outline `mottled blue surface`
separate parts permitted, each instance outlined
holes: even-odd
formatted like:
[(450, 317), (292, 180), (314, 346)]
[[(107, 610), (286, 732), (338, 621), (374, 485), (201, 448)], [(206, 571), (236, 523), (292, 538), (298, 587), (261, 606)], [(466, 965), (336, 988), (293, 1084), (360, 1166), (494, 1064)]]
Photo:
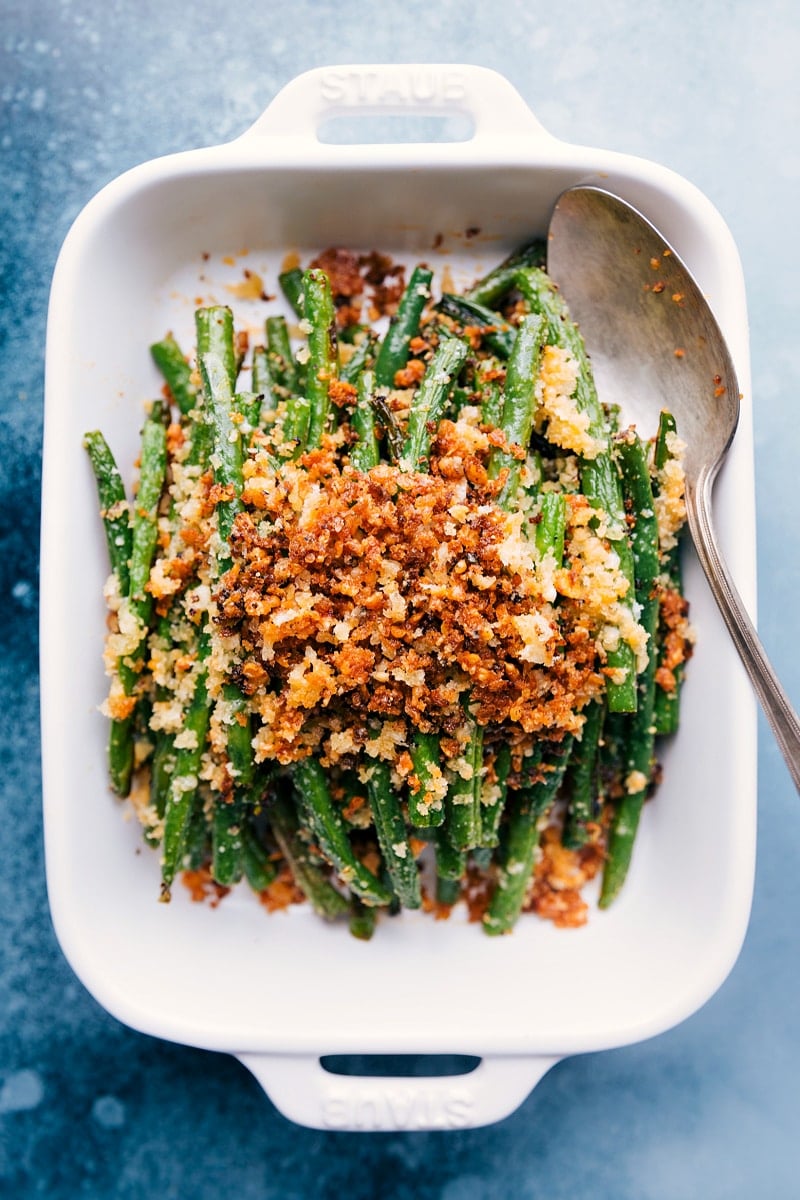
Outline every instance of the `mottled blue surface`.
[(2, 474), (0, 670), (2, 847), (0, 888), (0, 1195), (12, 1198), (234, 1197), (238, 1200), (293, 1200), (324, 1195), (393, 1200), (596, 1197), (600, 1200), (680, 1200), (798, 1196), (800, 1037), (800, 830), (798, 799), (762, 721), (758, 874), (751, 926), (741, 958), (725, 985), (701, 1012), (668, 1034), (636, 1047), (564, 1061), (551, 1072), (517, 1113), (496, 1127), (472, 1132), (359, 1135), (314, 1133), (285, 1122), (244, 1069), (231, 1058), (172, 1046), (132, 1033), (104, 1014), (77, 983), (55, 942), (48, 915), (42, 860), (36, 673), (37, 547), (45, 308), (56, 253), (74, 216), (98, 188), (127, 167), (159, 154), (227, 139), (244, 130), (282, 84), (311, 65), (360, 61), (466, 61), (505, 72), (554, 135), (659, 159), (694, 181), (712, 198), (731, 226), (744, 260), (751, 313), (758, 509), (760, 628), (793, 698), (800, 701), (800, 654), (797, 647), (798, 521), (782, 512), (798, 475), (800, 382), (797, 217), (800, 206), (800, 13), (793, 0), (686, 0), (604, 3), (495, 0), (468, 17), (469, 5), (440, 0), (261, 3), (160, 0), (6, 0), (0, 7), (0, 371)]

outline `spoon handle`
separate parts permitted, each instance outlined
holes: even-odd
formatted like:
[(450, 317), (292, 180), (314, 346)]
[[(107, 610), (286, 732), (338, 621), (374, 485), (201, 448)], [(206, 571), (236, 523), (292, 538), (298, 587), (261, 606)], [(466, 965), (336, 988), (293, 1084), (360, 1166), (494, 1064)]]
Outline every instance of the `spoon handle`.
[(796, 787), (800, 792), (800, 722), (767, 657), (719, 551), (711, 517), (711, 494), (713, 475), (705, 473), (694, 487), (687, 487), (686, 499), (688, 523), (698, 556), (713, 594), (779, 746)]

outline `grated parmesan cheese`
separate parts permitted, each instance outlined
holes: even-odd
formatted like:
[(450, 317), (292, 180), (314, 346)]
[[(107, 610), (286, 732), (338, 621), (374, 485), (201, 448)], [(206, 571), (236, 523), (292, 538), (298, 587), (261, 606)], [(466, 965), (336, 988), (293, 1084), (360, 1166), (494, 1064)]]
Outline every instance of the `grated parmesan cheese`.
[(604, 450), (604, 443), (590, 435), (590, 416), (578, 408), (575, 396), (578, 373), (578, 365), (565, 348), (549, 345), (544, 347), (541, 358), (540, 372), (536, 384), (537, 413), (536, 418), (537, 428), (546, 425), (547, 439), (560, 448), (571, 451), (587, 459), (594, 459)]

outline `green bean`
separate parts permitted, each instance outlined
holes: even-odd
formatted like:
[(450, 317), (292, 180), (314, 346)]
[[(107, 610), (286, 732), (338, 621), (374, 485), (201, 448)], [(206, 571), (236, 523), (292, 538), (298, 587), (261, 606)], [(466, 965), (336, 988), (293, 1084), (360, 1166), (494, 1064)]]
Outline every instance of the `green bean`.
[(268, 814), (271, 828), (285, 861), (288, 865), (297, 886), (303, 893), (318, 915), (329, 920), (348, 914), (351, 902), (330, 883), (316, 863), (312, 861), (309, 849), (300, 834), (298, 815), (290, 801), (286, 797), (277, 796), (269, 803)]
[[(246, 800), (251, 791), (255, 772), (247, 700), (236, 685), (228, 684), (222, 688), (222, 700), (226, 710), (225, 735), (225, 746), (232, 785), (230, 794), (217, 798), (212, 819), (212, 875), (220, 885), (231, 886), (237, 882), (245, 868), (243, 830), (248, 814)], [(247, 716), (243, 724), (240, 718)]]
[(204, 663), (210, 652), (210, 642), (206, 634), (202, 634), (198, 646), (198, 659), (193, 696), (184, 715), (183, 730), (191, 735), (176, 753), (175, 767), (166, 801), (162, 847), (162, 899), (169, 900), (171, 886), (177, 873), (181, 868), (186, 848), (190, 820), (197, 796), (201, 762), (205, 747), (210, 715), (207, 687), (207, 669)]
[(677, 431), (676, 421), (672, 413), (663, 409), (660, 414), (659, 423), (654, 449), (654, 468), (659, 472), (673, 456), (672, 452), (669, 447), (670, 435), (675, 435)]
[(580, 740), (575, 740), (567, 774), (567, 785), (568, 803), (562, 837), (562, 844), (568, 848), (577, 849), (585, 845), (589, 837), (588, 824), (597, 819), (596, 803), (597, 791), (597, 770), (598, 748), (602, 730), (604, 707), (601, 701), (593, 701), (586, 706), (584, 723)]
[(495, 384), (488, 387), (484, 392), (484, 397), (481, 407), (481, 415), (482, 423), (493, 428), (498, 428), (502, 418), (502, 406), (503, 400), (502, 389), (499, 385)]
[(227, 377), (231, 394), (235, 389), (238, 372), (237, 359), (234, 342), (233, 314), (228, 306), (210, 306), (196, 310), (195, 317), (197, 358), (199, 363), (206, 354), (216, 355), (221, 361)]
[(241, 862), (244, 874), (250, 886), (255, 892), (260, 893), (267, 889), (275, 880), (277, 873), (276, 867), (270, 856), (269, 852), (260, 839), (251, 823), (244, 823), (241, 832)]
[(275, 385), (292, 394), (298, 393), (301, 385), (296, 361), (292, 353), (288, 324), (283, 316), (278, 315), (266, 318), (265, 329), (270, 369)]
[(466, 359), (468, 351), (466, 343), (456, 338), (447, 338), (440, 343), (429, 363), (412, 400), (407, 429), (401, 457), (401, 465), (405, 471), (419, 471), (422, 460), (426, 461), (431, 439), (429, 425), (436, 423), (446, 403), (450, 388)]
[(379, 448), (375, 428), (375, 416), (372, 404), (372, 397), (374, 386), (374, 374), (366, 370), (358, 377), (356, 402), (351, 417), (351, 426), (358, 439), (350, 451), (350, 463), (357, 470), (366, 472), (379, 464)]
[(522, 461), (512, 452), (516, 446), (525, 455), (530, 441), (536, 404), (535, 389), (543, 343), (545, 324), (539, 315), (528, 315), (519, 327), (508, 363), (500, 428), (505, 436), (507, 449), (494, 448), (489, 458), (489, 477), (496, 480), (505, 469), (506, 476), (495, 502), (501, 507), (509, 510), (516, 502)]
[(213, 434), (213, 457), (215, 482), (222, 487), (232, 489), (233, 494), (230, 499), (221, 500), (216, 506), (219, 534), (223, 546), (220, 552), (219, 572), (223, 571), (229, 561), (229, 550), (228, 545), (235, 517), (241, 509), (242, 473), (242, 442), (239, 428), (232, 418), (235, 412), (233, 395), (223, 361), (214, 353), (201, 355), (200, 366)]
[(217, 798), (214, 807), (211, 824), (211, 838), (212, 850), (211, 875), (220, 886), (231, 887), (241, 880), (244, 871), (242, 834), (243, 808), (239, 798), (234, 794), (229, 799)]
[(606, 707), (600, 739), (598, 745), (597, 765), (598, 771), (598, 801), (607, 796), (620, 795), (623, 784), (624, 766), (624, 745), (629, 714), (608, 712)]
[(465, 298), (479, 304), (492, 307), (515, 287), (518, 269), (525, 266), (544, 267), (546, 259), (546, 240), (536, 238), (509, 255), (505, 260), (466, 291)]
[(253, 349), (251, 369), (251, 375), (254, 392), (262, 395), (271, 408), (278, 407), (272, 403), (273, 397), (272, 391), (274, 385), (269, 363), (269, 357), (265, 346), (257, 346)]
[(303, 318), (303, 270), (297, 267), (279, 273), (278, 278), (279, 285), (296, 316)]
[[(478, 374), (478, 382), (481, 398), (481, 420), (483, 424), (498, 429), (502, 420), (504, 398), (498, 361), (494, 359), (487, 360), (489, 365), (481, 364)], [(504, 369), (501, 377), (506, 378)]]
[(239, 391), (233, 396), (232, 405), (232, 410), (242, 416), (244, 420), (244, 430), (250, 432), (259, 426), (260, 421), (263, 398), (261, 392)]
[(349, 927), (351, 935), (362, 941), (369, 941), (373, 936), (376, 924), (377, 912), (375, 908), (364, 905), (357, 897), (353, 897), (351, 901)]
[(307, 449), (315, 449), (321, 445), (323, 435), (328, 431), (331, 408), (329, 393), (330, 384), (337, 378), (338, 362), (335, 327), (335, 314), (330, 284), (327, 276), (322, 270), (309, 270), (303, 276), (303, 300), (304, 321), (311, 324), (308, 333), (308, 353), (306, 392), (310, 407), (307, 441)]
[(346, 362), (340, 364), (339, 371), (340, 379), (351, 384), (356, 383), (360, 375), (364, 370), (368, 369), (373, 358), (378, 337), (368, 330), (363, 336)]
[(149, 578), (158, 535), (157, 517), (159, 503), (165, 483), (167, 458), (166, 433), (163, 417), (163, 406), (156, 403), (143, 427), (139, 486), (133, 506), (131, 551), (129, 565), (129, 594), (142, 618), (149, 609), (150, 602), (145, 590)]
[(629, 501), (633, 518), (632, 543), (636, 577), (636, 599), (641, 608), (640, 623), (649, 638), (648, 663), (637, 679), (637, 709), (626, 720), (626, 738), (624, 748), (624, 794), (615, 811), (609, 835), (606, 860), (599, 903), (604, 909), (611, 904), (623, 886), (628, 871), (642, 807), (652, 779), (654, 735), (653, 716), (656, 659), (655, 643), (658, 615), (658, 600), (655, 589), (659, 568), (658, 536), (649, 471), (643, 446), (635, 433), (629, 431), (619, 436), (618, 448), (626, 497)]
[(390, 765), (382, 759), (369, 764), (367, 785), (373, 820), (388, 877), (394, 892), (403, 906), (413, 909), (421, 907), (421, 897), (418, 867), (407, 834), (399, 799), (392, 785)]
[(483, 344), (501, 359), (507, 359), (512, 351), (516, 336), (515, 328), (492, 310), (469, 299), (449, 293), (444, 293), (437, 305), (437, 310), (457, 321), (462, 327), (473, 329), (479, 332)]
[(176, 752), (174, 746), (174, 735), (169, 734), (159, 731), (151, 763), (151, 803), (159, 817), (163, 817), (166, 809), (166, 801), (169, 789), (170, 781), (174, 772)]
[[(672, 663), (671, 650), (667, 638), (669, 628), (663, 618), (663, 610), (668, 599), (675, 608), (674, 596), (683, 597), (682, 565), (680, 543), (676, 544), (666, 551), (660, 550), (661, 578), (659, 582), (660, 616), (657, 638), (658, 654), (654, 708), (654, 727), (657, 735), (671, 735), (678, 731), (680, 713), (680, 696), (685, 666), (684, 662)], [(654, 465), (656, 472), (661, 471), (672, 456), (669, 446), (669, 434), (676, 434), (676, 423), (671, 413), (662, 410), (654, 451)], [(661, 681), (662, 674), (658, 669), (666, 669), (667, 677), (672, 683), (672, 687), (665, 687)], [(654, 482), (654, 495), (657, 488)]]
[(285, 440), (296, 443), (294, 454), (295, 458), (305, 451), (308, 434), (311, 406), (308, 396), (302, 395), (290, 395), (287, 400), (283, 426)]
[(122, 478), (113, 455), (102, 434), (96, 430), (85, 434), (83, 440), (95, 477), (100, 507), (100, 512), (105, 534), (111, 569), (116, 576), (120, 595), (127, 595), (129, 591), (129, 562), (132, 546), (132, 536), (130, 511)]
[(184, 870), (196, 871), (207, 867), (211, 854), (210, 827), (203, 805), (195, 795), (188, 817), (181, 865)]
[(434, 275), (426, 266), (418, 265), (414, 269), (403, 293), (398, 308), (380, 345), (374, 367), (377, 387), (395, 387), (395, 374), (407, 365), (410, 352), (410, 341), (417, 335), (421, 316), (431, 296), (430, 286)]
[(285, 411), (283, 421), (283, 438), (295, 443), (294, 457), (301, 455), (306, 448), (309, 422), (311, 422), (311, 399), (302, 388), (299, 367), (291, 351), (288, 326), (283, 317), (266, 317), (266, 342), (270, 357), (270, 369), (277, 385), (285, 391)]
[[(112, 718), (109, 731), (108, 754), (109, 778), (112, 789), (119, 797), (126, 797), (130, 792), (135, 756), (135, 750), (133, 734), (134, 726), (133, 715), (122, 718)], [(132, 688), (125, 693), (131, 695)]]
[[(394, 463), (401, 464), (405, 441), (404, 436), (397, 419), (389, 404), (385, 389), (378, 390), (371, 390), (369, 398), (374, 414), (383, 433), (389, 457)], [(419, 465), (419, 470), (424, 470), (428, 466), (426, 462)]]
[[(523, 452), (527, 452), (533, 426), (535, 406), (535, 387), (539, 369), (544, 323), (539, 315), (526, 316), (518, 329), (507, 367), (500, 426), (509, 447), (519, 446)], [(469, 821), (469, 810), (460, 813), (455, 797), (464, 789), (457, 784), (452, 799), (455, 805), (451, 811), (452, 828), (451, 839), (458, 848), (469, 849), (482, 844), (481, 821), (481, 788), (479, 775), (477, 781), (473, 777), (472, 822)], [(509, 450), (495, 449), (489, 459), (489, 476), (496, 479), (503, 470), (506, 475), (496, 502), (503, 508), (512, 508), (517, 496), (521, 463)], [(481, 744), (478, 754), (482, 763), (482, 740), (476, 724), (472, 732), (471, 749), (475, 741)], [(544, 526), (547, 537), (551, 535), (554, 518)], [(486, 833), (491, 842), (496, 836), (496, 826)], [(563, 547), (563, 515), (561, 525), (561, 541)]]
[(506, 803), (508, 792), (508, 778), (511, 767), (511, 749), (506, 741), (497, 746), (493, 765), (495, 777), (495, 784), (498, 794), (491, 804), (484, 804), (481, 816), (481, 843), (483, 848), (493, 848), (499, 844), (499, 834), (500, 822)]
[[(232, 491), (230, 498), (220, 501), (216, 507), (221, 545), (214, 570), (217, 578), (227, 570), (231, 562), (229, 545), (234, 519), (241, 509), (242, 473), (242, 439), (239, 426), (234, 420), (236, 409), (229, 378), (221, 358), (212, 352), (201, 355), (200, 366), (213, 434), (213, 460), (215, 483)], [(240, 878), (243, 870), (241, 829), (244, 816), (241, 792), (252, 782), (253, 760), (248, 719), (243, 726), (237, 716), (247, 713), (247, 701), (237, 686), (230, 684), (223, 688), (222, 698), (231, 716), (226, 725), (226, 748), (234, 783), (231, 797), (217, 800), (212, 819), (212, 875), (222, 886), (230, 886)]]
[(226, 712), (227, 752), (232, 775), (236, 786), (248, 791), (253, 786), (255, 770), (251, 742), (252, 732), (247, 699), (236, 684), (225, 684), (222, 689), (222, 697)]
[(633, 430), (628, 430), (618, 436), (617, 445), (626, 500), (631, 511), (632, 521), (631, 544), (635, 573), (635, 588), (636, 598), (639, 603), (653, 603), (653, 586), (658, 576), (659, 564), (658, 524), (655, 514), (651, 481), (644, 446)]
[(441, 768), (441, 756), (438, 734), (416, 732), (410, 748), (415, 786), (409, 785), (408, 803), (409, 823), (416, 828), (436, 827), (442, 824), (445, 818), (445, 809), (441, 793), (447, 781)]
[(514, 786), (514, 790), (526, 787), (539, 780), (542, 773), (542, 766), (545, 753), (551, 748), (551, 743), (539, 738), (523, 753)]
[[(130, 536), (130, 555), (128, 563), (128, 596), (131, 611), (141, 630), (140, 642), (134, 652), (117, 660), (117, 674), (125, 696), (133, 697), (137, 686), (141, 659), (152, 609), (152, 599), (146, 591), (158, 534), (157, 515), (166, 472), (166, 434), (164, 424), (164, 405), (156, 401), (143, 427), (139, 487), (133, 506)], [(109, 736), (108, 756), (111, 787), (119, 796), (127, 796), (130, 790), (134, 760), (134, 729), (136, 704), (134, 700), (128, 716), (112, 718)]]
[(541, 560), (550, 554), (558, 567), (563, 561), (566, 524), (566, 498), (563, 493), (553, 492), (541, 492), (539, 499), (539, 513), (540, 519), (535, 528), (535, 543)]
[[(150, 803), (159, 818), (163, 818), (166, 806), (166, 800), (175, 763), (174, 734), (161, 729), (156, 732), (154, 748), (150, 765)], [(169, 648), (172, 642), (172, 628), (170, 615), (159, 616), (155, 632), (156, 640), (163, 648)], [(155, 700), (162, 702), (169, 700), (170, 692), (166, 686), (158, 685), (155, 691)]]
[(547, 757), (548, 771), (539, 782), (509, 794), (506, 809), (508, 819), (504, 837), (499, 854), (500, 858), (496, 884), (483, 920), (483, 927), (488, 934), (497, 935), (510, 932), (521, 912), (534, 867), (535, 853), (539, 838), (539, 821), (550, 810), (561, 783), (571, 753), (572, 739), (568, 736), (559, 744), (553, 746)]
[(392, 894), (364, 865), (357, 857), (349, 840), (341, 813), (333, 804), (324, 771), (316, 759), (309, 757), (293, 764), (292, 779), (300, 810), (321, 852), (334, 868), (342, 882), (366, 904), (381, 905), (390, 903)]
[(483, 729), (468, 713), (467, 722), (469, 737), (464, 750), (463, 758), (467, 774), (463, 776), (459, 769), (451, 779), (447, 797), (447, 831), (449, 840), (455, 849), (465, 851), (481, 845), (481, 802), (483, 767)]
[(173, 399), (181, 414), (187, 416), (195, 406), (197, 399), (197, 389), (193, 381), (191, 368), (179, 345), (170, 332), (160, 341), (151, 345), (150, 350), (154, 361), (164, 377)]
[(252, 359), (252, 380), (254, 391), (260, 395), (262, 399), (255, 425), (264, 427), (268, 414), (273, 420), (279, 406), (286, 398), (287, 393), (285, 387), (277, 381), (274, 355), (263, 346), (254, 347)]
[[(675, 735), (680, 725), (680, 702), (685, 666), (685, 661), (666, 667), (674, 682), (671, 688), (664, 686), (659, 675), (655, 690), (654, 711), (654, 725), (657, 736)], [(683, 586), (680, 547), (676, 547), (668, 553), (666, 563), (662, 565), (662, 581), (659, 591), (659, 611), (669, 595), (683, 597)], [(668, 627), (659, 625), (657, 636), (657, 670), (666, 666), (669, 649), (667, 641)]]
[[(196, 347), (198, 366), (203, 355), (207, 353), (214, 354), (223, 362), (231, 394), (234, 390), (237, 370), (233, 330), (233, 317), (229, 308), (221, 305), (197, 309), (195, 313)], [(208, 403), (201, 390), (196, 397), (195, 407), (190, 411), (190, 446), (186, 464), (207, 468), (212, 451), (213, 432)]]
[(213, 432), (210, 422), (207, 405), (201, 391), (198, 392), (197, 402), (187, 419), (188, 448), (186, 460), (186, 465), (192, 467), (200, 467), (203, 471), (207, 469), (212, 450)]
[[(212, 818), (212, 875), (222, 886), (230, 886), (240, 878), (243, 870), (241, 829), (244, 817), (242, 792), (252, 784), (253, 762), (249, 717), (243, 724), (237, 719), (247, 713), (247, 700), (236, 685), (228, 684), (223, 689), (222, 698), (229, 715), (226, 725), (226, 749), (234, 784), (231, 797), (218, 800)], [(214, 570), (218, 578), (231, 564), (229, 543), (235, 516), (241, 511), (242, 473), (242, 441), (240, 429), (233, 419), (236, 414), (234, 399), (222, 360), (215, 353), (201, 355), (200, 366), (214, 436), (213, 457), (215, 483), (232, 491), (232, 497), (217, 503), (218, 530), (221, 544)]]
[(450, 881), (461, 881), (464, 875), (467, 859), (466, 852), (455, 847), (450, 840), (447, 822), (435, 829), (435, 854), (437, 878)]

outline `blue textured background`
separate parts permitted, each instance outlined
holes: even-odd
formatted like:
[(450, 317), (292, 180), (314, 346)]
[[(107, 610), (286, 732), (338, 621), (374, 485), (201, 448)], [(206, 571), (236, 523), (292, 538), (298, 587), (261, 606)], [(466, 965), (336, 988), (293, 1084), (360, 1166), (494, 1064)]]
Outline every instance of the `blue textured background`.
[(800, 655), (796, 646), (799, 526), (788, 502), (800, 452), (797, 255), (797, 214), (800, 209), (800, 16), (794, 0), (684, 0), (631, 2), (495, 0), (468, 16), (469, 5), (442, 0), (339, 0), (185, 5), (173, 0), (5, 0), (0, 9), (0, 370), (2, 474), (0, 670), (2, 847), (0, 880), (0, 1193), (13, 1199), (225, 1197), (291, 1200), (321, 1195), (458, 1200), (594, 1197), (611, 1200), (685, 1200), (800, 1196), (795, 1150), (800, 1132), (798, 961), (800, 946), (800, 839), (797, 796), (763, 723), (760, 737), (758, 877), (751, 925), (741, 958), (727, 982), (703, 1010), (676, 1030), (636, 1047), (564, 1061), (551, 1072), (517, 1113), (492, 1129), (446, 1134), (325, 1135), (296, 1128), (279, 1116), (244, 1069), (228, 1057), (170, 1046), (128, 1031), (99, 1009), (76, 981), (56, 945), (48, 916), (42, 861), (36, 674), (37, 544), (45, 309), (55, 256), (74, 216), (99, 187), (129, 166), (159, 154), (228, 139), (242, 131), (292, 75), (315, 65), (363, 61), (463, 61), (494, 67), (508, 76), (554, 135), (644, 155), (669, 165), (701, 186), (727, 218), (742, 252), (751, 311), (758, 511), (761, 634), (795, 700), (800, 700)]

